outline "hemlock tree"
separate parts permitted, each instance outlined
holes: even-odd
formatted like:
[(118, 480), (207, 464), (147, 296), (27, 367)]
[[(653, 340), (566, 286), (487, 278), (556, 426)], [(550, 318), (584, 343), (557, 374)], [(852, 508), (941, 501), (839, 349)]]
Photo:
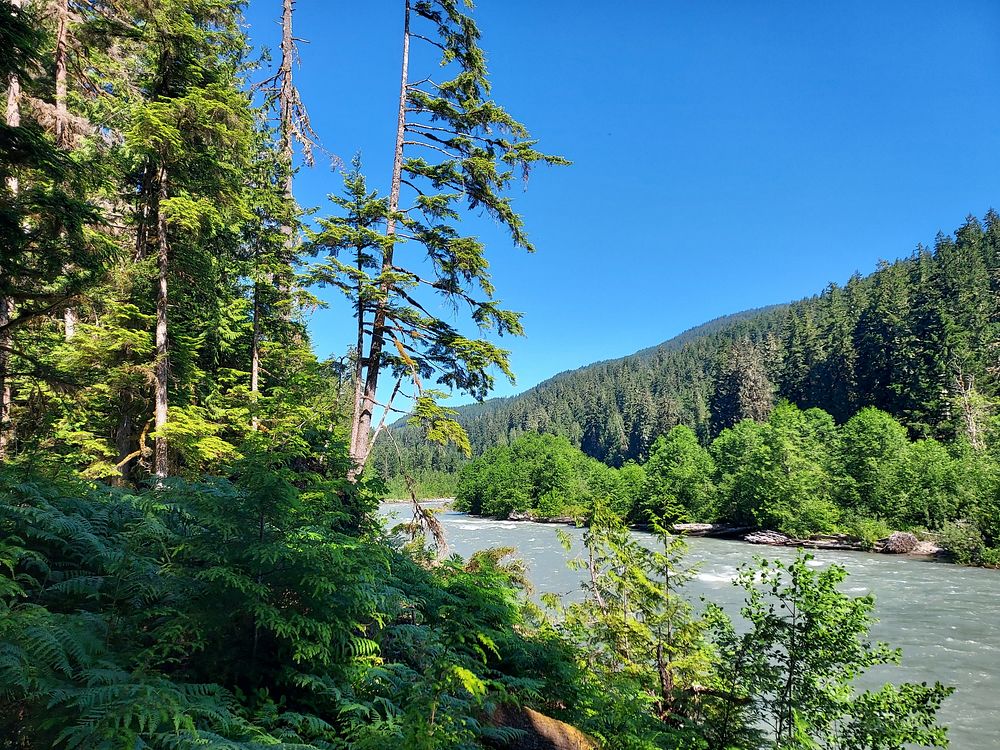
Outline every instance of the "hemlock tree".
[(137, 257), (156, 259), (156, 311), (154, 380), (154, 450), (153, 473), (163, 478), (168, 472), (167, 431), (171, 344), (168, 335), (168, 286), (179, 262), (208, 275), (199, 281), (212, 286), (218, 248), (208, 248), (207, 237), (228, 234), (242, 212), (242, 167), (247, 164), (252, 141), (252, 119), (247, 95), (236, 86), (245, 42), (237, 27), (237, 3), (229, 0), (201, 0), (197, 2), (165, 2), (136, 10), (137, 25), (149, 35), (143, 50), (145, 74), (140, 82), (142, 96), (124, 142), (136, 160), (140, 176)]
[(733, 342), (717, 370), (715, 389), (710, 404), (713, 435), (717, 435), (724, 429), (735, 425), (746, 418), (762, 423), (767, 419), (774, 403), (774, 387), (768, 374), (761, 346), (746, 337)]
[(4, 459), (12, 433), (12, 411), (19, 382), (35, 383), (53, 376), (53, 368), (48, 359), (51, 341), (39, 327), (57, 310), (101, 275), (109, 252), (104, 236), (95, 229), (98, 214), (85, 195), (82, 170), (68, 155), (54, 146), (32, 112), (21, 110), (34, 83), (33, 73), (42, 56), (43, 34), (34, 26), (37, 21), (19, 2), (0, 2), (0, 39), (13, 54), (8, 54), (0, 65), (0, 76), (7, 81), (5, 121), (0, 127), (0, 298), (0, 459)]
[[(362, 472), (385, 416), (396, 410), (392, 402), (406, 379), (414, 386), (412, 419), (425, 427), (430, 440), (454, 442), (468, 450), (465, 433), (435, 401), (442, 393), (424, 386), (428, 379), (481, 400), (493, 387), (493, 367), (512, 379), (506, 351), (484, 339), (469, 338), (437, 314), (426, 292), (442, 296), (445, 306), (466, 306), (472, 324), (499, 334), (521, 335), (520, 315), (505, 309), (494, 298), (483, 242), (459, 229), (462, 210), (481, 210), (507, 229), (515, 246), (533, 250), (507, 191), (518, 176), (525, 180), (535, 164), (567, 164), (566, 160), (539, 152), (525, 127), (489, 98), (490, 88), (478, 27), (456, 0), (405, 0), (401, 78), (392, 176), (387, 200), (367, 192), (357, 164), (347, 179), (347, 197), (335, 202), (344, 213), (324, 220), (311, 240), (314, 251), (328, 253), (328, 262), (316, 269), (315, 280), (341, 288), (355, 306), (357, 339), (354, 363), (355, 394), (351, 432), (352, 480)], [(430, 75), (410, 76), (410, 44), (413, 39), (440, 50), (443, 70), (453, 77), (438, 83)], [(377, 401), (381, 374), (387, 369), (396, 377), (392, 395), (383, 405)], [(373, 414), (381, 406), (383, 415), (373, 431)], [(410, 199), (403, 204), (404, 188)]]
[[(596, 505), (583, 539), (581, 554), (569, 561), (570, 567), (583, 573), (585, 599), (565, 605), (557, 594), (544, 594), (542, 600), (555, 617), (553, 627), (565, 642), (574, 644), (585, 673), (600, 693), (600, 708), (583, 727), (612, 747), (630, 731), (646, 731), (660, 739), (670, 735), (676, 747), (700, 747), (694, 728), (701, 686), (711, 678), (711, 650), (705, 638), (706, 622), (697, 616), (683, 594), (683, 586), (695, 576), (695, 570), (684, 563), (685, 542), (655, 525), (655, 549), (638, 542), (620, 518), (600, 504)], [(560, 539), (567, 551), (572, 547), (570, 537), (560, 531)], [(655, 747), (652, 742), (634, 747)]]

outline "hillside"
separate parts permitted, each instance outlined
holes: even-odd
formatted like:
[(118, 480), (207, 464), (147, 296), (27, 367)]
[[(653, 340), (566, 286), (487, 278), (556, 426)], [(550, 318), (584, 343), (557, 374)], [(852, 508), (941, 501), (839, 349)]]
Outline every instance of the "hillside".
[[(921, 245), (907, 258), (881, 265), (869, 276), (854, 275), (843, 287), (832, 283), (818, 295), (795, 302), (728, 315), (691, 329), (663, 343), (619, 359), (603, 361), (557, 375), (519, 395), (459, 408), (458, 419), (468, 432), (475, 454), (530, 431), (563, 435), (589, 455), (613, 466), (646, 456), (654, 439), (679, 423), (690, 426), (705, 441), (739, 419), (766, 410), (779, 399), (787, 399), (803, 407), (818, 406), (842, 422), (865, 406), (876, 406), (899, 418), (914, 437), (933, 436), (950, 439), (963, 434), (979, 441), (988, 429), (992, 403), (998, 392), (995, 348), (1000, 345), (1000, 216), (991, 210), (982, 221), (970, 216), (953, 235), (938, 234), (931, 249)], [(418, 432), (405, 427), (395, 431), (405, 461), (413, 469), (452, 469), (462, 461), (457, 452), (424, 445)], [(379, 463), (385, 473), (394, 474), (398, 461), (383, 450)]]

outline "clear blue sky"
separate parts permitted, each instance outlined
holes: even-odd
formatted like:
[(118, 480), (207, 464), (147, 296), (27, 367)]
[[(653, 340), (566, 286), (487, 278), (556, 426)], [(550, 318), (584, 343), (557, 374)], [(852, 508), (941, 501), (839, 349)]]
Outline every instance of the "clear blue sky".
[[(571, 168), (539, 169), (516, 201), (539, 252), (530, 256), (512, 248), (488, 221), (474, 218), (470, 224), (487, 241), (498, 294), (510, 308), (524, 312), (527, 338), (504, 340), (519, 380), (516, 388), (499, 381), (498, 396), (522, 390), (562, 370), (631, 353), (719, 315), (810, 295), (857, 272), (869, 273), (880, 258), (896, 258), (958, 226), (966, 215), (1000, 205), (1000, 6), (995, 0), (847, 0), (835, 3), (729, 0), (651, 0), (629, 3), (556, 0), (481, 0), (475, 12), (492, 72), (495, 98), (541, 139), (541, 148), (573, 159)], [(295, 32), (304, 39), (296, 82), (326, 148), (346, 161), (360, 150), (371, 185), (385, 190), (389, 177), (398, 85), (402, 0), (359, 2), (298, 0)], [(344, 352), (353, 336), (339, 306), (314, 314), (311, 325), (319, 355)], [(326, 211), (325, 196), (341, 185), (327, 160), (297, 177), (296, 194), (301, 205)], [(252, 0), (247, 15), (254, 44), (275, 44), (281, 0)]]

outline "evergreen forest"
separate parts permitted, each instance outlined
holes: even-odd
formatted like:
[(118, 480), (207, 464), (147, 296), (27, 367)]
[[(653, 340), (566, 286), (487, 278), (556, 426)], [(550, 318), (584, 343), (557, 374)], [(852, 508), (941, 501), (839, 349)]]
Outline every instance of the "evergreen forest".
[[(460, 407), (457, 416), (477, 454), (492, 446), (508, 444), (527, 431), (563, 435), (586, 454), (611, 466), (647, 459), (655, 440), (679, 424), (691, 428), (705, 446), (723, 430), (746, 418), (763, 421), (781, 399), (805, 409), (822, 408), (840, 425), (868, 406), (886, 412), (902, 424), (912, 439), (932, 438), (946, 442), (964, 441), (977, 450), (990, 445), (1000, 390), (995, 354), (1000, 334), (1000, 215), (992, 210), (982, 220), (969, 216), (952, 235), (939, 234), (931, 247), (919, 246), (901, 261), (884, 262), (869, 276), (854, 275), (843, 285), (831, 284), (816, 297), (730, 316), (706, 323), (662, 344), (621, 359), (602, 362), (560, 374), (517, 396)], [(398, 439), (408, 447), (403, 463), (413, 471), (435, 469), (452, 470), (462, 462), (460, 455), (418, 445), (417, 437), (402, 431)], [(397, 471), (398, 458), (390, 452), (383, 461), (387, 475)], [(883, 248), (887, 255), (897, 255), (904, 248)]]
[[(267, 3), (281, 42), (263, 53), (247, 37), (243, 1), (215, 0), (0, 0), (0, 75), (7, 102), (0, 130), (0, 746), (3, 750), (504, 748), (529, 747), (738, 750), (805, 748), (867, 750), (948, 745), (936, 713), (953, 689), (932, 681), (860, 689), (854, 677), (901, 659), (901, 652), (870, 638), (875, 600), (843, 592), (844, 569), (794, 562), (749, 564), (735, 580), (746, 602), (737, 625), (719, 607), (695, 608), (685, 599), (683, 543), (659, 525), (680, 518), (723, 518), (811, 531), (882, 522), (980, 534), (969, 560), (988, 560), (997, 537), (990, 472), (998, 386), (990, 355), (998, 336), (1000, 217), (991, 214), (907, 258), (807, 301), (722, 319), (653, 350), (558, 377), (520, 398), (453, 411), (442, 402), (448, 392), (485, 400), (498, 377), (514, 376), (498, 337), (523, 335), (521, 316), (497, 300), (484, 244), (463, 217), (485, 217), (500, 228), (506, 248), (535, 249), (510, 196), (534, 170), (569, 166), (492, 97), (483, 39), (471, 1), (399, 0), (400, 85), (354, 107), (382, 104), (395, 129), (390, 174), (369, 176), (360, 157), (341, 165), (322, 207), (296, 205), (295, 178), (330, 153), (296, 84), (298, 35), (294, 0)], [(435, 514), (414, 502), (412, 523), (388, 530), (377, 510), (391, 480), (416, 495), (415, 479), (449, 490), (464, 456), (475, 453), (460, 480), (470, 510), (499, 514), (517, 508), (587, 515), (590, 524), (573, 566), (587, 575), (577, 598), (532, 598), (524, 564), (506, 548), (452, 556)], [(311, 341), (307, 317), (331, 293), (346, 300), (350, 350), (322, 360)], [(626, 523), (649, 522), (655, 546), (637, 544)]]

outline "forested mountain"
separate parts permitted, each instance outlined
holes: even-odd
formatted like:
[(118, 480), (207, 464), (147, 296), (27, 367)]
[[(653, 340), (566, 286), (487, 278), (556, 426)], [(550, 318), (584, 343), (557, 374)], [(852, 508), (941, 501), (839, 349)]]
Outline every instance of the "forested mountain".
[[(458, 408), (458, 418), (467, 431), (475, 453), (509, 443), (522, 433), (545, 432), (563, 435), (589, 455), (613, 466), (647, 456), (653, 441), (679, 423), (693, 429), (703, 443), (746, 416), (764, 420), (777, 400), (786, 399), (803, 408), (820, 407), (842, 423), (865, 406), (874, 406), (898, 418), (914, 437), (931, 436), (948, 440), (962, 435), (975, 445), (983, 443), (998, 392), (997, 348), (1000, 344), (1000, 215), (991, 210), (982, 221), (970, 216), (953, 235), (938, 234), (932, 248), (920, 245), (910, 256), (891, 263), (884, 262), (869, 276), (854, 275), (845, 285), (832, 284), (812, 298), (721, 318), (686, 332), (658, 346), (621, 358), (562, 373), (519, 395)], [(406, 447), (403, 458), (416, 470), (454, 468), (462, 461), (456, 452), (420, 446), (411, 430), (398, 430), (397, 441)], [(384, 466), (394, 472), (393, 456), (385, 451)]]

